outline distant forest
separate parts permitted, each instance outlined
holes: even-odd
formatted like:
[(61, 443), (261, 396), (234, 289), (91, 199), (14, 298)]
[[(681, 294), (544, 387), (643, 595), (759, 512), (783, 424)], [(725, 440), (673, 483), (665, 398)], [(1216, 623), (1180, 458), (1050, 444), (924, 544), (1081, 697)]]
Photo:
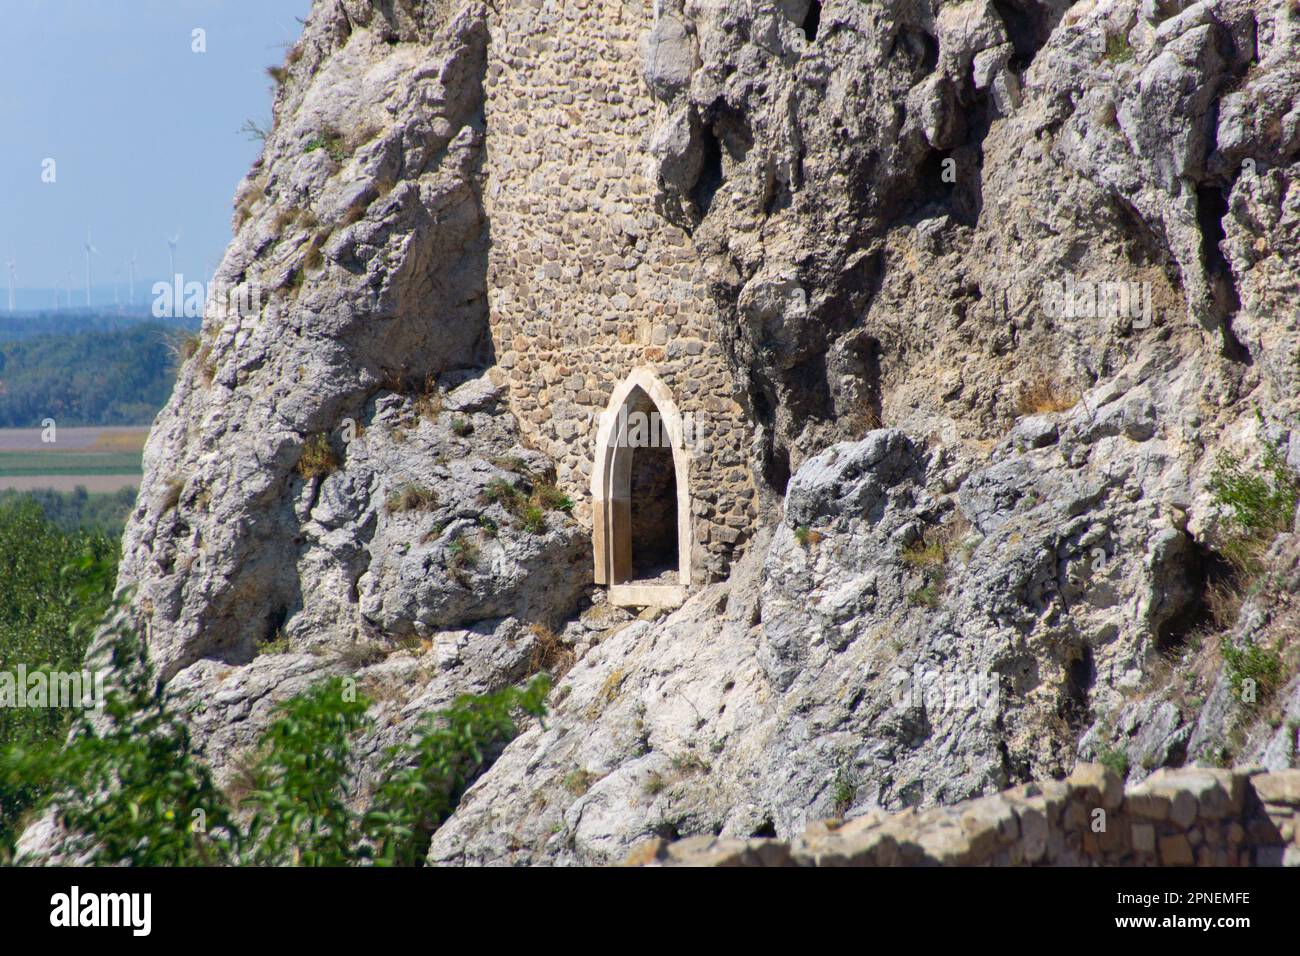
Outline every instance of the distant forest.
[(18, 506), (24, 501), (33, 500), (40, 506), (46, 520), (65, 534), (74, 535), (83, 532), (101, 534), (111, 541), (120, 539), (127, 519), (135, 503), (137, 495), (135, 488), (127, 487), (111, 493), (89, 494), (84, 486), (79, 486), (72, 492), (61, 492), (49, 489), (22, 491), (10, 489), (0, 490), (0, 515), (4, 515), (6, 508)]
[(196, 324), (89, 316), (67, 317), (46, 316), (0, 320), (0, 428), (38, 428), (43, 418), (54, 418), (60, 426), (149, 425), (169, 396), (175, 375), (174, 340)]

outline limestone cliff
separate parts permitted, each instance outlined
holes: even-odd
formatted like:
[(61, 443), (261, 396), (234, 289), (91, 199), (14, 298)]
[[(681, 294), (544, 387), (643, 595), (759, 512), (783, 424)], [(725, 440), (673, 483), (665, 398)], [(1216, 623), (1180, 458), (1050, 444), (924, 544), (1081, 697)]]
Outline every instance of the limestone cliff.
[[(813, 819), (946, 804), (1069, 773), (1080, 758), (1124, 756), (1134, 781), (1163, 766), (1222, 761), (1294, 767), (1300, 700), (1296, 620), (1300, 535), (1276, 535), (1231, 616), (1223, 614), (1225, 511), (1210, 489), (1216, 454), (1228, 449), (1252, 467), (1273, 447), (1300, 468), (1300, 8), (1288, 0), (771, 0), (502, 0), (319, 0), (285, 66), (265, 151), (236, 194), (235, 237), (216, 279), (257, 293), (257, 307), (216, 305), (146, 448), (146, 479), (125, 540), (122, 573), (162, 671), (194, 710), (196, 731), (221, 775), (278, 701), (325, 672), (357, 673), (388, 717), (367, 755), (457, 692), (495, 687), (573, 654), (578, 660), (552, 693), (552, 717), (511, 743), (435, 837), (429, 860), (444, 863), (618, 862), (646, 836), (794, 837)], [(602, 411), (633, 370), (647, 369), (698, 427), (688, 458), (689, 596), (676, 611), (618, 609), (592, 581), (592, 464)], [(1221, 639), (1275, 653), (1282, 669), (1260, 700), (1247, 702), (1219, 650)]]

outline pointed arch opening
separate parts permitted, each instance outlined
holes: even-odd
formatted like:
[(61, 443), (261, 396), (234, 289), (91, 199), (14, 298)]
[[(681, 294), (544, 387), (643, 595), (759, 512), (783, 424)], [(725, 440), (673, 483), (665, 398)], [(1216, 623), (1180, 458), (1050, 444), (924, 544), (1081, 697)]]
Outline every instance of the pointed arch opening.
[(592, 471), (594, 580), (609, 587), (610, 603), (634, 606), (675, 606), (683, 601), (690, 582), (692, 537), (689, 486), (689, 457), (682, 420), (670, 391), (648, 368), (636, 369), (614, 392), (600, 422)]

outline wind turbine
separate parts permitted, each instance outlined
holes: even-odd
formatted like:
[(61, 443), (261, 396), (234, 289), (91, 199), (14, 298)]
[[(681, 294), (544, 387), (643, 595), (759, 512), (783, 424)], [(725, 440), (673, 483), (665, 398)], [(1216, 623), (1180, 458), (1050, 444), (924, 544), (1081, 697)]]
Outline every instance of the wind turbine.
[(16, 264), (14, 259), (10, 258), (7, 262), (8, 276), (8, 311), (12, 314), (15, 310), (15, 268)]
[(93, 244), (91, 240), (91, 232), (88, 226), (87, 233), (87, 238), (84, 245), (86, 261), (85, 260), (86, 288), (86, 305), (89, 310), (91, 304), (91, 254), (100, 255), (99, 251)]
[(129, 306), (134, 307), (134, 272), (137, 261), (137, 255), (134, 250), (128, 262), (129, 276)]
[(73, 274), (72, 270), (68, 270), (65, 274), (65, 286), (66, 294), (65, 307), (69, 310), (73, 309), (72, 302), (72, 292)]
[(169, 279), (174, 277), (176, 273), (175, 266), (175, 252), (180, 240), (181, 234), (181, 230), (178, 228), (176, 235), (166, 239), (169, 251), (170, 274)]

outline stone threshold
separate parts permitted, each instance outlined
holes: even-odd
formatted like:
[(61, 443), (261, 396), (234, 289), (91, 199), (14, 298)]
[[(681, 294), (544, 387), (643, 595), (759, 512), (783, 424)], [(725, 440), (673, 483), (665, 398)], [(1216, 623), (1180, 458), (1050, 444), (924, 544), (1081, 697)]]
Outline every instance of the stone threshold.
[(658, 585), (626, 583), (609, 586), (607, 600), (613, 605), (627, 607), (643, 607), (676, 608), (685, 601), (687, 587), (680, 585)]

